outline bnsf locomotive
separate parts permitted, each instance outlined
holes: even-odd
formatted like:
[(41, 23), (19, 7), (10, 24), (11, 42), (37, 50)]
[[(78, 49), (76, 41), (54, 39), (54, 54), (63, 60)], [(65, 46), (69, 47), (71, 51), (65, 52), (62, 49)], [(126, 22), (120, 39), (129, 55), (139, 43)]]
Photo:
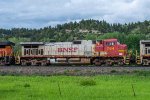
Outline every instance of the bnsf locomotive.
[[(120, 65), (129, 64), (131, 60), (131, 56), (132, 56), (127, 50), (127, 45), (125, 44), (120, 44), (117, 39), (106, 39), (98, 41), (86, 40), (76, 40), (72, 42), (45, 42), (47, 43), (41, 42), (22, 42), (20, 43), (21, 47), (21, 55), (17, 56), (19, 55), (14, 56), (13, 51), (13, 47), (14, 43), (10, 42), (1, 42), (0, 45), (0, 63), (1, 65), (12, 64), (31, 65), (42, 65), (42, 66), (54, 64), (85, 64), (104, 65), (115, 65), (113, 64)], [(136, 64), (150, 65), (150, 40), (141, 40), (140, 43), (140, 55), (136, 55), (136, 60), (135, 58)]]
[(22, 54), (20, 58), (20, 61), (21, 65), (41, 65), (60, 64), (91, 64), (100, 65), (104, 64), (108, 65), (117, 64), (122, 65), (129, 62), (127, 58), (127, 45), (123, 44), (121, 44), (116, 40), (118, 39), (107, 39), (99, 41), (85, 40), (78, 40), (71, 42), (52, 42), (48, 43), (38, 42), (24, 42), (20, 43), (22, 47)]

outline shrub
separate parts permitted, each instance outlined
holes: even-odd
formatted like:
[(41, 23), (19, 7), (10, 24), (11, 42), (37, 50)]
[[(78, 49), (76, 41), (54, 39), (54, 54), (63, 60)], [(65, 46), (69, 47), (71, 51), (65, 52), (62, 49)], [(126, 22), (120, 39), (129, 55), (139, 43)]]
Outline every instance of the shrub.
[(30, 87), (30, 84), (26, 83), (24, 85), (25, 88)]
[(80, 81), (80, 85), (85, 86), (91, 86), (96, 85), (96, 81), (90, 78), (85, 78), (87, 79), (84, 79)]
[(133, 72), (140, 76), (150, 76), (150, 71), (135, 71)]
[(111, 70), (111, 73), (116, 73), (118, 71), (115, 70)]

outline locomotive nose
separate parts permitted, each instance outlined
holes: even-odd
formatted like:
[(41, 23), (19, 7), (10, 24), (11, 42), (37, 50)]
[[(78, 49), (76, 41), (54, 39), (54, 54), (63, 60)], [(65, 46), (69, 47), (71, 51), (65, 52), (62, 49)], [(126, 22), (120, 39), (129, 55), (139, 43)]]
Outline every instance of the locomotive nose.
[(120, 46), (120, 49), (126, 50), (127, 49), (127, 45), (125, 44), (120, 44), (119, 48)]
[(123, 44), (123, 48), (126, 49), (127, 49), (127, 45), (125, 44)]

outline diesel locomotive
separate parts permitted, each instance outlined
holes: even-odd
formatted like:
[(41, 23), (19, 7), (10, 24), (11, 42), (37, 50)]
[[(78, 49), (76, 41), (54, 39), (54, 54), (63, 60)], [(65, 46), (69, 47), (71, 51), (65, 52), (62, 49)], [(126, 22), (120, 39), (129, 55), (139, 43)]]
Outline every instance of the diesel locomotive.
[(15, 44), (11, 42), (0, 42), (0, 65), (7, 65), (14, 64), (15, 60), (13, 54), (13, 47)]

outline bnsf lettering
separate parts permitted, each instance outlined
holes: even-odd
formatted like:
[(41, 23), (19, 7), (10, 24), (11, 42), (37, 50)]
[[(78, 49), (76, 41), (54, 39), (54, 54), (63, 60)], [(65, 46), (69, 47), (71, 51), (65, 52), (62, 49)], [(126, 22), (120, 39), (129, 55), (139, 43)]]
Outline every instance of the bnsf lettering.
[(58, 48), (58, 52), (75, 52), (79, 49), (77, 47), (73, 48), (72, 47), (70, 48)]

